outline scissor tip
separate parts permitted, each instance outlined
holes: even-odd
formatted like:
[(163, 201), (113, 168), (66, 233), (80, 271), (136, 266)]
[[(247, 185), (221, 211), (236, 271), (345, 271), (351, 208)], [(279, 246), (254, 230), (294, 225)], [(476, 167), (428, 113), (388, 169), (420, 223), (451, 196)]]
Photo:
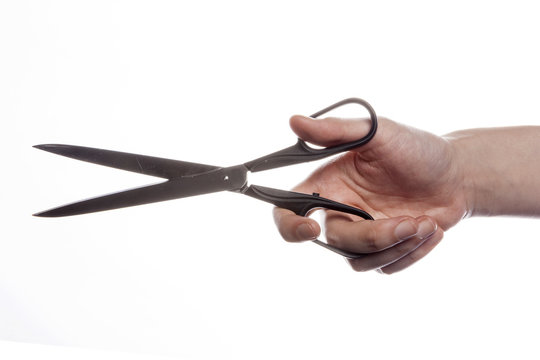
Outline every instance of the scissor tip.
[(34, 145), (33, 147), (41, 150), (53, 153), (60, 155), (68, 156), (69, 153), (73, 151), (73, 147), (69, 145), (55, 144), (41, 144), (37, 145)]
[(39, 212), (32, 214), (32, 216), (37, 217), (49, 217), (46, 214), (47, 211), (43, 211)]
[(82, 212), (74, 210), (72, 205), (77, 204), (79, 203), (73, 203), (75, 204), (70, 204), (46, 210), (32, 214), (32, 216), (39, 217), (62, 217), (81, 214)]
[(33, 145), (33, 147), (42, 150), (48, 150), (59, 147), (57, 146), (59, 145), (51, 144), (41, 144), (37, 145)]
[(32, 216), (39, 217), (55, 217), (64, 216), (66, 215), (62, 210), (66, 207), (64, 206), (60, 207), (59, 207), (41, 211), (32, 214)]
[(63, 216), (60, 214), (58, 214), (53, 211), (49, 210), (45, 211), (44, 211), (32, 214), (32, 216), (37, 217), (54, 217)]
[(41, 144), (37, 145), (33, 145), (33, 149), (34, 148), (45, 151), (53, 151), (51, 150), (55, 148), (55, 146), (51, 144)]

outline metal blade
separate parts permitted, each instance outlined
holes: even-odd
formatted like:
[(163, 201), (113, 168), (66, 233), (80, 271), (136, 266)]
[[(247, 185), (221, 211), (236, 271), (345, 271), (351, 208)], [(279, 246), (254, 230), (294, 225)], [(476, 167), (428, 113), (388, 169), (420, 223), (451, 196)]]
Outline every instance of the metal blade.
[(238, 166), (228, 168), (218, 169), (205, 174), (170, 180), (162, 183), (119, 192), (73, 203), (42, 212), (34, 214), (34, 216), (45, 217), (55, 217), (77, 215), (120, 208), (145, 204), (204, 194), (221, 191), (241, 189), (245, 184), (247, 176), (247, 169), (242, 166)]
[(208, 172), (220, 168), (215, 166), (189, 162), (168, 159), (135, 154), (115, 151), (71, 145), (53, 144), (34, 145), (35, 148), (79, 160), (119, 169), (162, 178), (171, 179)]

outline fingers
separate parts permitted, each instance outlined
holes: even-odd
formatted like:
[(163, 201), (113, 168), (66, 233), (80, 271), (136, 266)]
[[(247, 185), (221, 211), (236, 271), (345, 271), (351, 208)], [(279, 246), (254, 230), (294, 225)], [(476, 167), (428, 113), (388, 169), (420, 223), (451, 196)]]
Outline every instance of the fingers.
[(420, 230), (418, 235), (408, 240), (402, 242), (395, 246), (379, 252), (370, 254), (362, 258), (356, 259), (349, 259), (350, 266), (356, 271), (368, 271), (377, 269), (380, 273), (390, 274), (404, 269), (422, 258), (438, 244), (442, 238), (443, 232), (441, 229), (437, 228), (429, 233), (424, 233), (422, 235)]
[(406, 217), (401, 217), (371, 221), (353, 221), (345, 215), (332, 211), (327, 218), (327, 238), (329, 243), (337, 247), (354, 252), (368, 253), (368, 255), (358, 259), (350, 259), (349, 261), (353, 269), (357, 271), (367, 271), (377, 269), (387, 274), (399, 271), (411, 265), (427, 254), (442, 238), (442, 230), (438, 229), (436, 222), (428, 216), (421, 216), (416, 218)]
[(373, 270), (381, 270), (385, 267), (398, 261), (407, 255), (413, 252), (424, 243), (425, 239), (416, 236), (408, 240), (402, 242), (386, 250), (370, 254), (364, 257), (357, 259), (348, 259), (351, 266), (355, 271), (363, 272)]
[(317, 239), (321, 231), (319, 224), (315, 221), (307, 217), (302, 217), (289, 210), (281, 208), (274, 208), (273, 215), (274, 213), (274, 220), (282, 237), (287, 241), (292, 242), (311, 240)]
[[(326, 222), (328, 243), (341, 249), (359, 253), (364, 253), (368, 255), (358, 259), (349, 259), (352, 268), (357, 271), (367, 271), (377, 269), (380, 273), (391, 274), (403, 270), (426, 256), (443, 238), (443, 232), (432, 218), (425, 216), (414, 218), (407, 216), (370, 221), (366, 220), (354, 221), (338, 212), (329, 212)], [(274, 208), (274, 219), (282, 237), (287, 241), (293, 242), (313, 240), (319, 236), (321, 231), (319, 224), (315, 221), (307, 217), (298, 216), (292, 211), (280, 208)]]
[(428, 254), (432, 250), (440, 243), (443, 238), (444, 232), (439, 228), (434, 234), (427, 239), (417, 248), (413, 251), (396, 261), (388, 265), (381, 267), (378, 271), (383, 274), (392, 274), (402, 270), (410, 266), (418, 261)]
[(309, 117), (296, 115), (290, 118), (290, 125), (293, 131), (303, 140), (320, 146), (331, 146), (352, 141), (357, 140), (363, 137), (368, 133), (371, 126), (371, 119), (344, 119), (336, 118), (314, 119)]
[(326, 233), (328, 243), (339, 248), (353, 252), (362, 253), (372, 253), (381, 251), (396, 245), (415, 236), (420, 238), (424, 238), (435, 231), (436, 225), (432, 219), (426, 216), (415, 218), (405, 216), (371, 221), (353, 221), (347, 216), (337, 212), (328, 212), (326, 223)]

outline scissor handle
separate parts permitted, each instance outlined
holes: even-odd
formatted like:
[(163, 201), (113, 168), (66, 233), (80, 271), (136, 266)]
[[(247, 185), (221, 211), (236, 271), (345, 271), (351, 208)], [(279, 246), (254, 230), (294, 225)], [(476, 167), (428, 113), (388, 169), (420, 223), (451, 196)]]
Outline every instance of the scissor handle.
[[(244, 194), (273, 204), (278, 207), (287, 209), (292, 211), (296, 214), (302, 216), (307, 216), (313, 209), (323, 208), (342, 212), (362, 217), (367, 220), (373, 220), (372, 216), (363, 210), (325, 198), (321, 197), (317, 193), (311, 194), (313, 195), (270, 188), (256, 185), (251, 185), (243, 190)], [(354, 259), (363, 257), (366, 254), (355, 253), (340, 249), (321, 241), (317, 239), (313, 241), (317, 244), (341, 255), (347, 258)]]
[(377, 117), (375, 112), (369, 103), (362, 99), (358, 98), (348, 98), (327, 107), (311, 115), (311, 117), (316, 118), (328, 112), (344, 105), (353, 103), (361, 105), (368, 110), (371, 121), (371, 126), (369, 132), (363, 137), (352, 142), (337, 145), (330, 147), (318, 149), (313, 148), (300, 138), (295, 145), (251, 161), (244, 164), (250, 171), (255, 172), (306, 162), (317, 160), (362, 146), (371, 140), (375, 134), (377, 129)]

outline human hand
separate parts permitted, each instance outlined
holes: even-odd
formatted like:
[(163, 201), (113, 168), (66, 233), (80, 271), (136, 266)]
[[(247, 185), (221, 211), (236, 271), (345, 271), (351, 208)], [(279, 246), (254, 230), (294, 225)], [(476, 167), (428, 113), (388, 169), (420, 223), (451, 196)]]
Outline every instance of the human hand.
[[(379, 117), (379, 125), (377, 133), (369, 143), (322, 166), (296, 187), (295, 191), (310, 193), (316, 192), (324, 197), (360, 208), (371, 214), (376, 220), (364, 220), (348, 214), (332, 211), (326, 211), (325, 221), (326, 237), (329, 244), (348, 251), (366, 253), (365, 257), (349, 260), (352, 267), (359, 272), (377, 269), (383, 273), (390, 274), (406, 268), (426, 255), (442, 240), (444, 231), (457, 223), (468, 214), (467, 194), (463, 184), (463, 175), (456, 159), (452, 144), (444, 138)], [(316, 120), (302, 116), (293, 116), (290, 121), (291, 128), (303, 140), (321, 146), (329, 146), (352, 141), (362, 137), (369, 131), (370, 120), (347, 120), (335, 118)], [(298, 216), (286, 209), (276, 208), (274, 212), (275, 221), (284, 240), (295, 242), (315, 239), (321, 232), (319, 224), (311, 218)]]

